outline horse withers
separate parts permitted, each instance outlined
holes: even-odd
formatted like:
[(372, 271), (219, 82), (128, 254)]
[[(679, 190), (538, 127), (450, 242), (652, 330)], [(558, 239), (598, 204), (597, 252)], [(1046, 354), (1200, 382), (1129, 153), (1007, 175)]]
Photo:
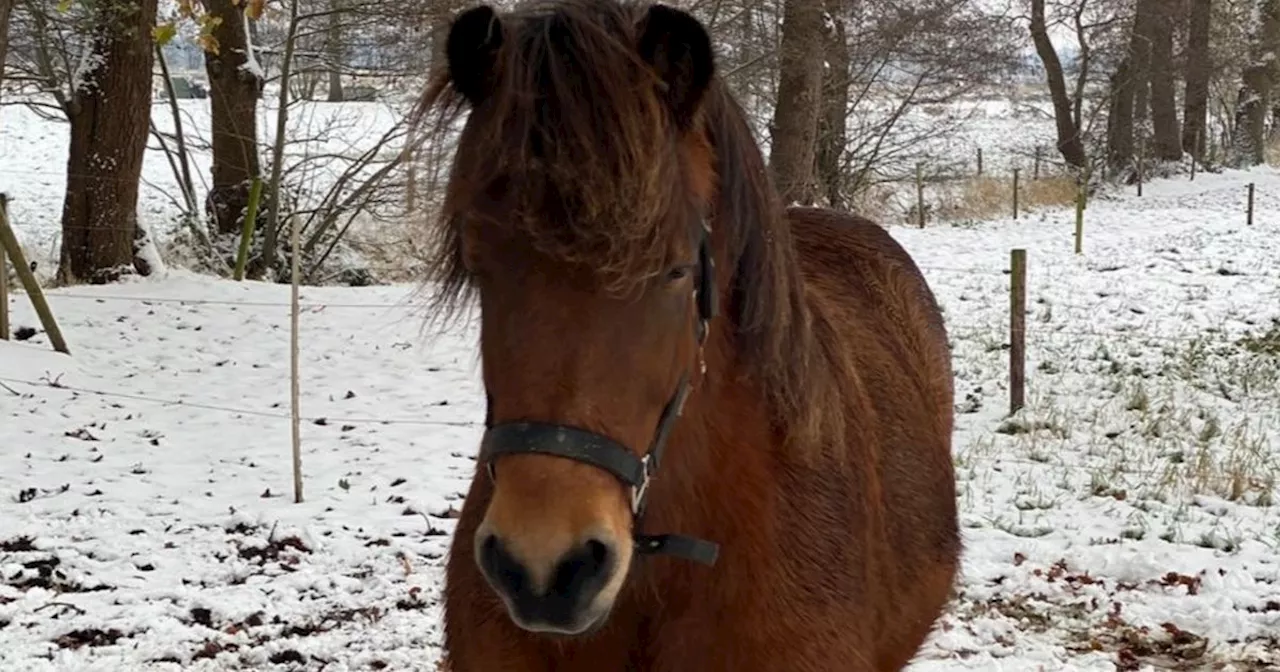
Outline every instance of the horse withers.
[(933, 294), (908, 254), (879, 225), (830, 210), (781, 207), (744, 114), (716, 72), (710, 36), (692, 15), (663, 5), (619, 4), (613, 0), (551, 0), (500, 14), (485, 5), (460, 13), (448, 31), (445, 68), (425, 95), (419, 114), (443, 138), (465, 114), (440, 215), (431, 229), (435, 251), (429, 279), (439, 315), (479, 305), (481, 362), (489, 409), (478, 464), (447, 561), (444, 596), (446, 664), (455, 672), (816, 672), (901, 669), (916, 654), (948, 600), (961, 552), (951, 454), (953, 390), (946, 331)]

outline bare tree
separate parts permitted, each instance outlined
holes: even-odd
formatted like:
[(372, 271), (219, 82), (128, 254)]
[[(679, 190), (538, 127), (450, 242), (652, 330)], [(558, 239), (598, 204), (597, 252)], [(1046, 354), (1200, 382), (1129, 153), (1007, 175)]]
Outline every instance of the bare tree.
[(241, 230), (253, 178), (261, 176), (257, 123), (257, 106), (263, 87), (263, 73), (251, 47), (249, 4), (235, 0), (201, 0), (208, 15), (215, 18), (211, 41), (205, 51), (205, 65), (210, 84), (212, 161), (212, 183), (205, 207), (220, 234), (236, 234)]
[(341, 102), (345, 99), (342, 78), (343, 48), (343, 8), (340, 0), (330, 0), (325, 37), (325, 50), (328, 62), (327, 101), (332, 102)]
[[(1087, 159), (1082, 136), (1082, 100), (1078, 94), (1073, 102), (1068, 92), (1062, 65), (1048, 31), (1045, 0), (1031, 0), (1030, 32), (1036, 52), (1044, 67), (1053, 106), (1057, 133), (1057, 146), (1066, 163), (1081, 169), (1086, 167)], [(1081, 0), (1075, 15), (1080, 16), (1084, 9), (1086, 0)], [(1077, 81), (1086, 81), (1084, 72)], [(1082, 56), (1082, 67), (1088, 62)]]
[(1160, 160), (1176, 161), (1182, 158), (1182, 145), (1177, 114), (1175, 67), (1173, 60), (1173, 19), (1179, 12), (1180, 3), (1175, 0), (1149, 0), (1154, 7), (1150, 17), (1150, 106), (1155, 154)]
[(1130, 34), (1129, 55), (1130, 73), (1133, 102), (1133, 114), (1137, 133), (1144, 133), (1145, 125), (1150, 116), (1150, 93), (1153, 21), (1154, 6), (1161, 0), (1136, 0), (1134, 9), (1135, 13)]
[(823, 77), (823, 5), (821, 0), (785, 0), (779, 56), (778, 99), (786, 103), (775, 106), (769, 162), (773, 177), (784, 202), (812, 203), (814, 196), (814, 172), (818, 122), (820, 114)]
[(108, 282), (133, 270), (146, 275), (150, 270), (142, 257), (135, 256), (135, 238), (139, 233), (136, 213), (141, 172), (149, 126), (149, 112), (152, 96), (151, 79), (153, 59), (152, 29), (156, 22), (157, 0), (98, 0), (91, 9), (92, 34), (84, 60), (84, 70), (79, 74), (66, 108), (70, 126), (70, 142), (62, 226), (61, 262), (57, 276), (64, 282)]
[(1204, 148), (1206, 140), (1206, 121), (1208, 105), (1210, 76), (1212, 71), (1210, 59), (1210, 34), (1212, 11), (1212, 0), (1189, 0), (1189, 12), (1187, 32), (1187, 43), (1184, 59), (1185, 92), (1183, 113), (1184, 121), (1181, 141), (1183, 150), (1200, 160), (1204, 160)]
[(822, 103), (816, 147), (816, 171), (825, 199), (830, 206), (839, 208), (844, 207), (842, 169), (842, 160), (847, 146), (849, 93), (851, 84), (850, 53), (845, 17), (838, 0), (828, 0), (827, 5), (827, 15), (829, 19), (825, 27), (823, 46), (826, 58), (821, 95)]
[(1109, 95), (1109, 112), (1107, 124), (1107, 163), (1113, 176), (1120, 174), (1130, 166), (1134, 156), (1134, 121), (1135, 83), (1130, 58), (1124, 58), (1119, 62), (1110, 78)]
[(5, 66), (8, 52), (10, 19), (17, 0), (0, 0), (0, 87), (2, 87), (5, 79)]
[(1259, 165), (1265, 162), (1265, 129), (1277, 73), (1276, 53), (1280, 48), (1280, 0), (1257, 0), (1257, 23), (1253, 28), (1250, 49), (1250, 62), (1242, 72), (1242, 82), (1235, 109), (1235, 132), (1233, 137), (1232, 162), (1237, 166)]

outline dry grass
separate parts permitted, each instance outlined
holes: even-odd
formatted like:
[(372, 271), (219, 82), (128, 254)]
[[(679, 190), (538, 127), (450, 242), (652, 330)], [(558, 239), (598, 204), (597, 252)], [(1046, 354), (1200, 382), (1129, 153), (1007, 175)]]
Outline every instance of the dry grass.
[[(1012, 176), (980, 176), (954, 182), (941, 189), (938, 198), (936, 217), (944, 221), (984, 220), (1004, 216), (1011, 216), (1013, 187)], [(1047, 176), (1037, 180), (1023, 179), (1019, 185), (1019, 210), (1024, 211), (1045, 207), (1068, 206), (1075, 202), (1076, 186), (1073, 178), (1062, 176)]]

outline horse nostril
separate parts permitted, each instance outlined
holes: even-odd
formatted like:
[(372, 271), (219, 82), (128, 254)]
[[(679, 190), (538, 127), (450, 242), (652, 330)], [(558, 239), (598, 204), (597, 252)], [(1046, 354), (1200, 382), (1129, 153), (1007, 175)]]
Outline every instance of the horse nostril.
[(563, 558), (553, 576), (552, 591), (579, 603), (588, 602), (606, 585), (616, 563), (616, 553), (612, 544), (595, 538), (588, 540), (580, 547)]
[(490, 534), (482, 539), (479, 548), (479, 566), (491, 582), (500, 590), (510, 595), (516, 595), (526, 588), (527, 577), (526, 570), (506, 549), (504, 545), (496, 535)]
[(586, 545), (589, 555), (594, 563), (601, 566), (607, 564), (611, 557), (611, 550), (609, 545), (602, 541), (596, 539), (592, 539), (587, 541)]

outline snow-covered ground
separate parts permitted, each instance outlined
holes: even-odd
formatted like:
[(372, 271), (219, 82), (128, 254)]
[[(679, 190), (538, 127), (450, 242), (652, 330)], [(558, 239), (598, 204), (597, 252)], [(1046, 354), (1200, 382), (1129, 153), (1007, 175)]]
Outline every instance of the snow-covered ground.
[[(51, 353), (45, 334), (0, 346), (0, 670), (434, 670), (438, 654), (441, 563), (469, 477), (483, 413), (473, 330), (427, 335), (416, 287), (304, 288), (301, 354), (305, 504), (293, 504), (288, 415), (288, 287), (257, 283), (234, 283), (172, 270), (164, 276), (107, 287), (73, 287), (48, 292), (73, 356)], [(954, 346), (958, 428), (955, 444), (967, 556), (955, 600), (913, 670), (1276, 669), (1280, 657), (1280, 173), (1261, 169), (1151, 183), (1141, 199), (1128, 192), (1094, 200), (1087, 211), (1083, 256), (1072, 254), (1073, 212), (1052, 210), (1007, 220), (891, 230), (918, 260), (945, 308)], [(15, 192), (14, 218), (28, 244), (53, 246), (62, 186), (63, 134), (8, 124), (16, 108), (0, 108), (0, 189)], [(1028, 407), (1007, 418), (1009, 250), (1028, 250)], [(24, 296), (12, 298), (15, 326), (39, 326)], [(1244, 226), (1245, 184), (1257, 183), (1255, 226)], [(162, 221), (172, 209), (154, 195), (143, 203)], [(161, 183), (168, 167), (148, 157), (148, 178)]]

